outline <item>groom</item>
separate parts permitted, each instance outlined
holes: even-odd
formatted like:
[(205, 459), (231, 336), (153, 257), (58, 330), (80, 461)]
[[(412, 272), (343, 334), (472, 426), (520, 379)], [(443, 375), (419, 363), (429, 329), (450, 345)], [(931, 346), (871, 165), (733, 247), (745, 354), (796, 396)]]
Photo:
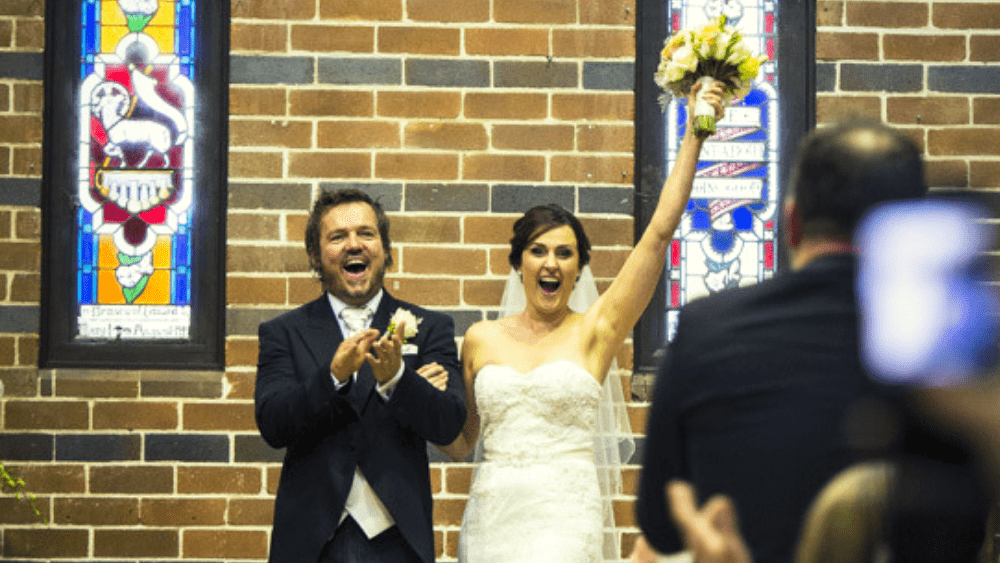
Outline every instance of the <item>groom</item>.
[[(273, 447), (286, 449), (275, 505), (269, 562), (322, 563), (434, 563), (432, 507), (426, 441), (448, 445), (458, 434), (467, 415), (451, 317), (396, 300), (382, 286), (385, 268), (392, 263), (388, 220), (380, 204), (359, 190), (323, 192), (315, 203), (306, 230), (306, 251), (325, 291), (318, 299), (261, 324), (255, 400), (257, 425), (264, 439)], [(447, 374), (447, 388), (440, 392), (426, 378)], [(396, 321), (395, 334), (389, 334), (390, 318), (401, 314), (409, 321)]]

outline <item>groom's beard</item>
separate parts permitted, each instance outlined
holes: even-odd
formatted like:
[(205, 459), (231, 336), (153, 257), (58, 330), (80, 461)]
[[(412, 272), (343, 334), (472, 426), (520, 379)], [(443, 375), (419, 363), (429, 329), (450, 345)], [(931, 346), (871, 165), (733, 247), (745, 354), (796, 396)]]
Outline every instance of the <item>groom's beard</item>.
[(383, 286), (385, 271), (388, 265), (384, 259), (376, 269), (374, 261), (370, 262), (368, 267), (372, 269), (364, 284), (357, 284), (349, 283), (336, 272), (324, 267), (321, 273), (321, 281), (323, 289), (347, 303), (353, 305), (361, 305), (371, 300)]

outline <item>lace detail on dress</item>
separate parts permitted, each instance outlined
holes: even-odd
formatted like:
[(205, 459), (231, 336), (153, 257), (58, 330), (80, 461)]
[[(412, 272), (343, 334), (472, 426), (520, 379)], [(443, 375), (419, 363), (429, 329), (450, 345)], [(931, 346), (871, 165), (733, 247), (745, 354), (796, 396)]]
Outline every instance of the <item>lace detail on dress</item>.
[(486, 366), (476, 375), (475, 388), (482, 432), (484, 455), (471, 488), (460, 539), (459, 560), (470, 563), (534, 562), (597, 563), (602, 560), (602, 523), (601, 500), (593, 454), (593, 435), (601, 389), (590, 373), (571, 361), (561, 360), (542, 365), (526, 374), (507, 366)]

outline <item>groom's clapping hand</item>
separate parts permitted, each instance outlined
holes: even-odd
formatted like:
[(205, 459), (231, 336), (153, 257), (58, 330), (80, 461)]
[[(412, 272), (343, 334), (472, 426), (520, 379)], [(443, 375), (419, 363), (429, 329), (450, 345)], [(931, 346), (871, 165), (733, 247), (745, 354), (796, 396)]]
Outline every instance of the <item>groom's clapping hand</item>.
[(368, 329), (344, 339), (338, 347), (330, 364), (330, 370), (339, 383), (344, 383), (355, 372), (360, 368), (379, 333), (376, 329)]
[(396, 330), (391, 333), (387, 333), (371, 345), (365, 357), (372, 369), (373, 375), (379, 384), (385, 384), (395, 377), (402, 363), (402, 336), (405, 332), (405, 322), (400, 322)]

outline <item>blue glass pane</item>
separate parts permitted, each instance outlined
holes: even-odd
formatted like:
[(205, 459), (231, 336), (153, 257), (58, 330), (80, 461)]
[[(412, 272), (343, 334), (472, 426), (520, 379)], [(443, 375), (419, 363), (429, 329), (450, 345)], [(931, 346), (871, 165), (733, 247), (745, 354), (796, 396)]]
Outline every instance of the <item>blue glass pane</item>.
[(179, 273), (175, 277), (175, 289), (174, 302), (178, 305), (188, 305), (190, 301), (188, 282), (188, 275)]
[(84, 7), (84, 18), (82, 23), (84, 28), (83, 36), (84, 40), (83, 49), (83, 53), (90, 54), (98, 52), (98, 40), (99, 36), (98, 32), (99, 10), (99, 6), (93, 2), (88, 2)]
[(704, 230), (709, 228), (710, 224), (710, 217), (708, 213), (704, 211), (698, 211), (692, 212), (692, 228)]
[(81, 266), (92, 264), (94, 260), (94, 254), (93, 236), (82, 232), (79, 237), (78, 247), (79, 257), (79, 262)]
[(747, 208), (740, 208), (731, 212), (735, 227), (737, 230), (748, 231), (753, 228), (753, 216)]
[(174, 262), (175, 266), (190, 266), (190, 238), (186, 235), (178, 233), (174, 238), (174, 250), (173, 248)]
[(95, 302), (94, 287), (94, 276), (91, 272), (83, 271), (78, 274), (78, 300), (80, 304), (91, 304)]

